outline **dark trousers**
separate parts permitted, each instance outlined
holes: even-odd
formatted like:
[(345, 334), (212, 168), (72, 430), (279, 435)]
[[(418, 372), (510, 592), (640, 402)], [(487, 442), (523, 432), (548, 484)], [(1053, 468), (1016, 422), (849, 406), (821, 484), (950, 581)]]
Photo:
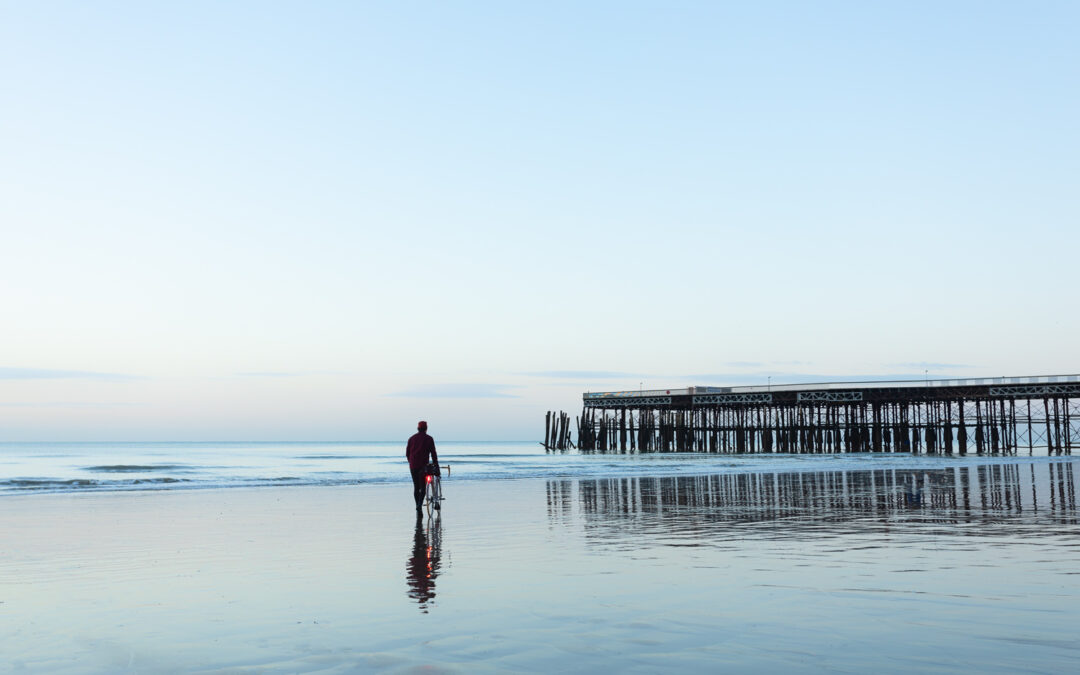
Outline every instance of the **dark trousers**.
[(426, 480), (425, 467), (417, 469), (410, 469), (413, 481), (414, 493), (413, 493), (417, 508), (422, 506), (426, 491)]

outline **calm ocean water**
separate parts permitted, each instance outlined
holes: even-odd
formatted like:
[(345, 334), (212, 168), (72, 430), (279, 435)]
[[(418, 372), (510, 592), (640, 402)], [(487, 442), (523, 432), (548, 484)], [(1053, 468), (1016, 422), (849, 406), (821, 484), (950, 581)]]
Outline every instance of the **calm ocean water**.
[[(0, 495), (51, 492), (169, 490), (296, 485), (341, 485), (361, 483), (408, 482), (403, 442), (182, 442), (58, 443), (0, 443)], [(681, 476), (775, 472), (943, 469), (954, 466), (1049, 465), (1061, 460), (1047, 457), (950, 457), (898, 454), (806, 455), (709, 455), (676, 453), (631, 455), (548, 453), (536, 442), (443, 442), (438, 445), (442, 464), (451, 466), (451, 479), (586, 478), (613, 478)]]
[[(1035, 457), (602, 455), (546, 454), (534, 443), (440, 443), (441, 458), (452, 466), (447, 506), (437, 517), (414, 517), (401, 443), (0, 444), (0, 528), (6, 542), (0, 561), (0, 663), (33, 672), (195, 672), (342, 673), (394, 671), (581, 672), (1065, 673), (1080, 670), (1080, 584), (1080, 516), (1076, 486), (1080, 459)], [(346, 485), (368, 482), (362, 489), (229, 489), (275, 485)]]

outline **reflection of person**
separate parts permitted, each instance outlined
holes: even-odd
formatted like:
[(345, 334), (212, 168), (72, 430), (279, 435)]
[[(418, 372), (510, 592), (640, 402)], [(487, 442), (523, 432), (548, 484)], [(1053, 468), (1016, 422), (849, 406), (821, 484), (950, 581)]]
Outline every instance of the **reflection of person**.
[(907, 481), (905, 493), (905, 501), (908, 506), (921, 506), (922, 502), (922, 490), (914, 477), (909, 476)]
[(435, 596), (435, 580), (439, 572), (441, 551), (440, 534), (441, 522), (437, 519), (431, 522), (432, 531), (429, 533), (424, 530), (424, 519), (417, 517), (412, 552), (406, 566), (407, 582), (409, 588), (408, 595), (419, 602), (420, 608), (426, 614), (428, 610), (428, 604)]
[(419, 421), (417, 429), (417, 433), (410, 437), (407, 444), (406, 453), (413, 482), (414, 492), (414, 498), (417, 510), (421, 510), (425, 494), (425, 469), (430, 460), (438, 469), (438, 458), (433, 438), (427, 434), (427, 421)]

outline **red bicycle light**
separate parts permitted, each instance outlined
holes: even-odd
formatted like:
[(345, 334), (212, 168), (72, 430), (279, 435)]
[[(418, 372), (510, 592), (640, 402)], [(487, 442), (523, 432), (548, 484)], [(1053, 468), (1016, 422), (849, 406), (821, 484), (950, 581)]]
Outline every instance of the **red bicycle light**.
[(429, 484), (430, 483), (433, 481), (433, 477), (432, 475), (428, 475), (426, 478), (426, 480)]

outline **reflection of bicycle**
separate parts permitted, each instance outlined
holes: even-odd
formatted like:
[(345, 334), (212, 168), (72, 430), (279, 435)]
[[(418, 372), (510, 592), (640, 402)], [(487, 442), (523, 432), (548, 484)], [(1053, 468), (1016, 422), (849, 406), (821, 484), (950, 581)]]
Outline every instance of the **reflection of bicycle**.
[(433, 607), (436, 594), (436, 580), (440, 573), (441, 561), (441, 518), (428, 519), (425, 526), (422, 518), (417, 518), (412, 549), (406, 565), (406, 580), (408, 587), (408, 596), (418, 601), (420, 610), (426, 614)]
[[(425, 469), (426, 480), (425, 499), (425, 507), (429, 518), (433, 511), (441, 511), (441, 502), (443, 498), (441, 488), (440, 468), (433, 464), (429, 463)], [(449, 465), (445, 465), (448, 475), (450, 471)]]

